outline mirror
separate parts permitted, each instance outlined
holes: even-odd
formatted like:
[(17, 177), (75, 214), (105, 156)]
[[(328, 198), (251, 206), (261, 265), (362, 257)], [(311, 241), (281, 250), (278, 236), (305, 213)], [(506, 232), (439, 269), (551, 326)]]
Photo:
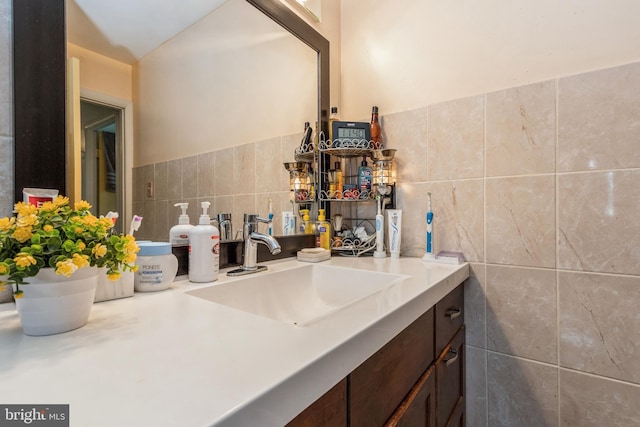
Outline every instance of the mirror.
[[(20, 28), (14, 34), (14, 51), (28, 59), (14, 62), (15, 71), (14, 75), (24, 74), (24, 66), (45, 68), (42, 52), (47, 51), (56, 58), (60, 55), (60, 47), (51, 46), (52, 41), (59, 43), (59, 39), (50, 35), (64, 29), (64, 15), (60, 26), (60, 9), (64, 10), (64, 0), (40, 0), (41, 11), (30, 2), (31, 8), (15, 7), (24, 1), (14, 0), (14, 7), (14, 22), (20, 21)], [(317, 115), (322, 130), (327, 131), (329, 103), (329, 42), (283, 4), (276, 0), (248, 0), (246, 1), (299, 39), (316, 52), (317, 58), (316, 76), (317, 80)], [(16, 165), (19, 161), (29, 163), (29, 155), (45, 149), (59, 154), (65, 150), (64, 142), (60, 142), (60, 133), (53, 136), (42, 135), (27, 142), (22, 135), (18, 138), (20, 131), (16, 126)], [(16, 175), (15, 183), (16, 201), (24, 186), (51, 186), (49, 182), (65, 182), (65, 172), (59, 168), (50, 168), (46, 170), (47, 179), (56, 176), (63, 178), (56, 180), (45, 180), (39, 185), (36, 174), (31, 174), (28, 181)], [(39, 109), (48, 112), (58, 112), (53, 119), (59, 118), (59, 112), (64, 111), (64, 101), (60, 97), (46, 98), (38, 96), (37, 105)], [(23, 103), (25, 95), (16, 90), (14, 98), (15, 105), (22, 108), (15, 108), (16, 123), (20, 122), (23, 109)], [(31, 123), (31, 126), (43, 127), (36, 117), (36, 121)], [(25, 77), (25, 85), (34, 84)], [(22, 163), (20, 167), (26, 170), (28, 165)], [(182, 141), (172, 141), (179, 145)], [(16, 16), (16, 11), (23, 15)], [(59, 59), (64, 63), (64, 56)], [(31, 72), (31, 77), (38, 74)], [(15, 84), (20, 84), (17, 78)], [(46, 86), (40, 83), (39, 87)], [(253, 72), (259, 73), (260, 69)]]

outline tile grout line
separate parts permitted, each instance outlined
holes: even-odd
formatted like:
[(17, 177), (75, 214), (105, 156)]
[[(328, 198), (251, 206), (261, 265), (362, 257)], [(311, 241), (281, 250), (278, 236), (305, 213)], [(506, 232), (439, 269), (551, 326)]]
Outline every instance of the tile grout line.
[(485, 408), (485, 416), (486, 426), (489, 426), (489, 399), (488, 380), (489, 376), (488, 369), (488, 357), (487, 346), (488, 342), (487, 321), (487, 294), (488, 288), (486, 264), (487, 266), (487, 181), (486, 177), (487, 173), (486, 169), (487, 159), (487, 96), (485, 92), (483, 100), (484, 101), (483, 116), (483, 204), (483, 254), (482, 277), (481, 287), (484, 283), (483, 313), (484, 327), (484, 374)]
[(557, 374), (557, 425), (561, 426), (561, 410), (560, 363), (560, 346), (561, 342), (560, 315), (560, 293), (559, 272), (558, 268), (560, 263), (559, 258), (558, 228), (559, 222), (559, 190), (558, 169), (559, 147), (559, 79), (555, 79), (555, 159), (554, 163), (555, 167), (555, 254), (556, 303), (556, 362), (557, 366), (556, 370)]

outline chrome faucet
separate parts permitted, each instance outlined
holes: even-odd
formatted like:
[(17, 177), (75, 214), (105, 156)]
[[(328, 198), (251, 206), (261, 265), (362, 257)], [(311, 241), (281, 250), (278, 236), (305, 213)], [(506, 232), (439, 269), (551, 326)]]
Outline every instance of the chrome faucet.
[(243, 234), (244, 246), (244, 256), (243, 265), (239, 268), (228, 272), (227, 275), (231, 276), (235, 276), (254, 273), (261, 271), (266, 270), (267, 266), (257, 266), (257, 244), (261, 243), (266, 245), (272, 254), (276, 254), (280, 253), (281, 249), (280, 245), (276, 239), (272, 236), (257, 232), (258, 222), (269, 223), (270, 219), (261, 218), (253, 214), (244, 214)]

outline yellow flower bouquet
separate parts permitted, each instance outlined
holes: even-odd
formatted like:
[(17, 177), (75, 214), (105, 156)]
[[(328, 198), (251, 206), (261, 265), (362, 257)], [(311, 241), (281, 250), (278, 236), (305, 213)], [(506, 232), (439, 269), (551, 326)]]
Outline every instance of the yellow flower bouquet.
[(67, 197), (59, 196), (52, 201), (43, 203), (40, 208), (25, 202), (20, 202), (15, 205), (16, 217), (0, 217), (0, 288), (5, 284), (16, 284), (14, 295), (17, 299), (23, 295), (19, 285), (28, 283), (27, 278), (35, 276), (41, 269), (48, 267), (53, 268), (58, 275), (71, 276), (76, 270), (90, 266), (104, 267), (110, 280), (117, 280), (123, 271), (136, 271), (135, 259), (139, 249), (133, 236), (113, 233), (113, 223), (110, 218), (96, 217), (90, 213), (91, 205), (85, 201), (76, 202), (72, 208)]

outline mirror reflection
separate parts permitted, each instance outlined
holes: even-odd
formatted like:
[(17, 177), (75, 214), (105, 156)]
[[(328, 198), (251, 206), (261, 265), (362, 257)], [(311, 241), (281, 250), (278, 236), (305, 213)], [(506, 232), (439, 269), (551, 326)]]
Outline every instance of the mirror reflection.
[[(206, 199), (213, 203), (212, 217), (221, 212), (232, 212), (235, 228), (241, 227), (242, 212), (266, 214), (267, 199), (273, 200), (275, 210), (280, 211), (288, 207), (288, 175), (281, 162), (293, 158), (294, 141), (299, 139), (304, 122), (316, 123), (318, 115), (317, 53), (244, 0), (182, 0), (173, 7), (162, 8), (172, 18), (180, 18), (178, 24), (164, 16), (153, 1), (145, 7), (143, 2), (104, 3), (96, 0), (67, 0), (68, 55), (80, 58), (80, 87), (91, 92), (104, 94), (133, 102), (133, 123), (124, 123), (125, 128), (132, 129), (131, 138), (123, 138), (123, 144), (130, 149), (132, 173), (124, 172), (130, 190), (120, 197), (128, 201), (122, 205), (132, 207), (131, 212), (146, 217), (140, 230), (141, 237), (165, 240), (180, 211), (172, 204), (187, 200), (192, 224), (197, 222), (199, 202)], [(266, 180), (259, 177), (267, 164), (268, 176)], [(276, 225), (274, 229), (277, 235), (281, 227)]]

